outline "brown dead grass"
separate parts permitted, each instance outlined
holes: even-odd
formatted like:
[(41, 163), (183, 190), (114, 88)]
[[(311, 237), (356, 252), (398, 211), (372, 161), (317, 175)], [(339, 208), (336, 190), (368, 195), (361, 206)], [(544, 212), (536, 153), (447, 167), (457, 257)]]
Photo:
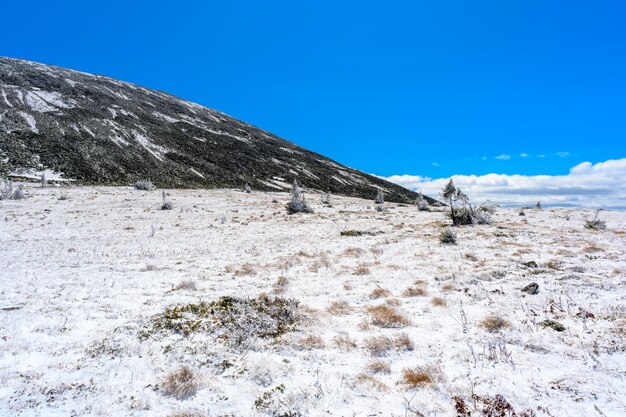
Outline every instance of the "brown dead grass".
[(419, 285), (415, 285), (417, 286), (411, 286), (407, 288), (403, 291), (403, 296), (406, 297), (411, 297), (426, 296), (427, 292), (425, 286)]
[(346, 315), (352, 313), (354, 309), (346, 302), (344, 301), (333, 301), (327, 308), (327, 312), (333, 315)]
[(366, 370), (374, 374), (379, 374), (377, 373), (385, 374), (389, 374), (391, 371), (391, 367), (389, 363), (379, 359), (377, 359), (370, 361), (366, 366)]
[(369, 297), (373, 299), (384, 298), (391, 296), (391, 292), (390, 291), (386, 289), (381, 287), (377, 287), (370, 293)]
[(414, 368), (404, 368), (402, 371), (402, 376), (399, 383), (411, 389), (418, 388), (422, 388), (431, 384), (435, 382), (435, 375), (433, 369), (428, 367), (416, 367)]
[(353, 272), (353, 275), (363, 276), (364, 275), (368, 275), (370, 274), (370, 270), (367, 266), (363, 265), (358, 265)]
[(392, 343), (393, 348), (397, 351), (410, 351), (414, 350), (414, 344), (411, 338), (407, 334), (403, 332), (393, 338)]
[(325, 346), (325, 342), (321, 337), (317, 335), (309, 334), (300, 339), (295, 345), (298, 349), (302, 350), (323, 349)]
[(443, 307), (447, 306), (447, 304), (446, 300), (440, 297), (432, 297), (431, 302), (432, 305), (435, 306), (439, 307)]
[(234, 274), (236, 276), (254, 276), (257, 274), (254, 264), (246, 263), (239, 266), (233, 265), (226, 267), (226, 272)]
[(166, 395), (170, 395), (175, 397), (178, 399), (183, 399), (193, 395), (197, 392), (198, 384), (197, 379), (194, 373), (187, 367), (184, 366), (168, 374), (162, 383), (162, 388)]
[(390, 392), (389, 387), (379, 380), (372, 376), (367, 374), (361, 373), (356, 376), (355, 382), (360, 385), (366, 385), (373, 389), (382, 393), (386, 393)]
[(339, 349), (343, 351), (348, 351), (353, 349), (357, 347), (357, 343), (355, 339), (351, 338), (345, 334), (339, 334), (333, 338), (333, 344)]
[(343, 253), (346, 256), (354, 257), (357, 258), (362, 256), (365, 252), (363, 249), (355, 247), (350, 247), (346, 249), (345, 249)]
[(484, 328), (490, 332), (497, 332), (506, 328), (511, 328), (511, 323), (507, 320), (498, 316), (494, 315), (489, 315), (482, 320), (479, 325)]
[(386, 305), (368, 306), (367, 311), (370, 315), (373, 324), (380, 327), (391, 328), (404, 327), (411, 324), (410, 320), (402, 313), (393, 307)]

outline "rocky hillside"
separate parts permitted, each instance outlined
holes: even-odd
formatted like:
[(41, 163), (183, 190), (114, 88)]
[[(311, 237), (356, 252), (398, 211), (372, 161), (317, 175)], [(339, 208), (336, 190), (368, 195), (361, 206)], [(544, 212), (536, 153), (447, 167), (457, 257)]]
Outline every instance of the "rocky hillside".
[(89, 184), (110, 184), (125, 185), (147, 177), (161, 187), (198, 188), (237, 188), (249, 183), (253, 189), (272, 191), (286, 190), (295, 177), (308, 189), (373, 199), (378, 187), (384, 190), (388, 201), (413, 202), (417, 196), (411, 191), (345, 166), (215, 110), (163, 93), (106, 77), (26, 61), (0, 57), (0, 172), (0, 176), (49, 169), (61, 174), (65, 178)]

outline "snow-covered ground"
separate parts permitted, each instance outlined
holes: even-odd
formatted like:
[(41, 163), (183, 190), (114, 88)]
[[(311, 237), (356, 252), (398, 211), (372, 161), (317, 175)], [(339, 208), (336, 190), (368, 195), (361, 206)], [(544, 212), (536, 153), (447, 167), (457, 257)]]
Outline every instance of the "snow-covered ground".
[[(500, 393), (519, 413), (528, 408), (540, 416), (625, 416), (626, 408), (626, 212), (601, 212), (607, 231), (585, 230), (584, 220), (594, 217), (591, 211), (564, 209), (526, 210), (526, 217), (511, 209), (498, 210), (493, 226), (458, 227), (458, 246), (442, 245), (437, 237), (446, 221), (442, 212), (418, 212), (416, 208), (387, 204), (387, 212), (376, 212), (369, 201), (333, 196), (333, 207), (322, 207), (317, 196), (309, 195), (315, 214), (286, 215), (287, 193), (245, 193), (229, 190), (169, 190), (173, 211), (160, 211), (161, 193), (109, 187), (28, 187), (26, 201), (0, 201), (0, 416), (280, 416), (455, 416), (455, 395), (464, 399), (470, 410), (483, 407), (470, 397), (492, 398)], [(302, 317), (296, 329), (277, 338), (249, 340), (241, 347), (231, 346), (213, 332), (197, 331), (185, 336), (169, 331), (146, 332), (153, 320), (170, 307), (232, 296), (253, 299), (262, 293), (299, 300)], [(185, 366), (194, 374), (187, 397), (167, 393), (167, 376)], [(369, 307), (383, 305), (409, 320), (394, 327), (381, 327)], [(424, 376), (414, 388), (403, 379), (407, 369)], [(531, 295), (520, 290), (532, 281), (539, 284), (539, 294)], [(540, 324), (548, 318), (564, 325), (564, 332)], [(373, 232), (359, 236), (340, 236), (346, 230)]]

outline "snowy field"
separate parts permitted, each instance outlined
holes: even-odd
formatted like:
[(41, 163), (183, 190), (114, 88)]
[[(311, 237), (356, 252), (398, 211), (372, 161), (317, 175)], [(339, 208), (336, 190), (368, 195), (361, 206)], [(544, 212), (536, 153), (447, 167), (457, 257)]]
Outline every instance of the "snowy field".
[[(583, 221), (593, 217), (593, 211), (566, 209), (525, 210), (499, 209), (491, 226), (457, 227), (458, 246), (440, 244), (439, 233), (447, 221), (442, 212), (419, 212), (416, 208), (387, 204), (387, 212), (375, 212), (373, 202), (333, 196), (333, 207), (322, 206), (317, 195), (307, 195), (316, 213), (286, 215), (287, 193), (243, 193), (238, 191), (169, 190), (173, 210), (160, 210), (161, 193), (111, 187), (29, 187), (27, 200), (0, 202), (0, 416), (431, 416), (482, 415), (484, 409), (513, 407), (518, 416), (626, 416), (626, 212), (601, 212), (607, 231), (585, 230)], [(287, 325), (271, 335), (260, 331), (267, 319), (257, 307), (282, 304), (289, 314)], [(531, 282), (537, 282), (539, 293), (520, 291)], [(232, 310), (226, 299), (248, 307)], [(359, 236), (340, 235), (349, 230), (365, 232)], [(466, 411), (454, 410), (464, 403)]]

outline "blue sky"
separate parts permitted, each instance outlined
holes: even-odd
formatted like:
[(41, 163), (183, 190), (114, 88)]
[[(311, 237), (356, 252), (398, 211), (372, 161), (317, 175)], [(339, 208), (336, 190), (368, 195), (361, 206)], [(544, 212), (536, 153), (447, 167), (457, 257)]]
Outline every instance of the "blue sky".
[(566, 175), (572, 167), (587, 160), (593, 163), (626, 157), (626, 3), (622, 1), (425, 1), (347, 2), (338, 0), (309, 2), (286, 1), (88, 2), (9, 2), (3, 6), (0, 30), (0, 55), (22, 58), (110, 76), (160, 90), (215, 108), (353, 167), (380, 175), (409, 174), (437, 178), (460, 174)]

